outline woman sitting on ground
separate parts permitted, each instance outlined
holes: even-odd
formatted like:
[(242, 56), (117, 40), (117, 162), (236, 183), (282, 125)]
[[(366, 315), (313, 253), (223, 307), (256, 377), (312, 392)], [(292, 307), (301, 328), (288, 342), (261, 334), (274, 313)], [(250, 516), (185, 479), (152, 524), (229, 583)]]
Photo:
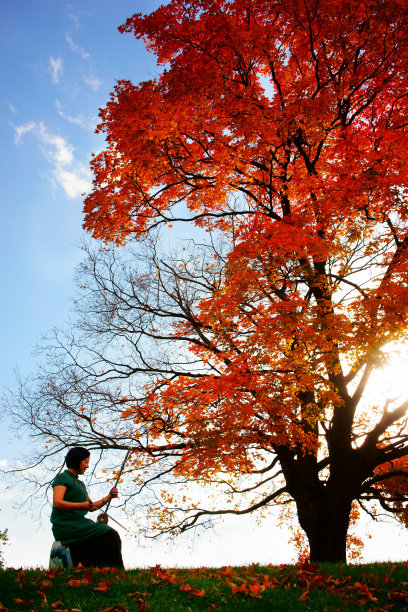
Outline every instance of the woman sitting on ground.
[(69, 450), (65, 460), (67, 469), (56, 477), (52, 484), (53, 488), (53, 508), (51, 516), (52, 529), (55, 539), (60, 541), (64, 546), (69, 546), (72, 560), (75, 566), (80, 563), (84, 567), (124, 567), (121, 552), (121, 542), (119, 534), (106, 524), (97, 523), (85, 517), (86, 512), (100, 509), (112, 498), (119, 497), (116, 487), (112, 488), (109, 494), (96, 502), (92, 502), (88, 496), (84, 483), (77, 476), (83, 474), (89, 466), (90, 452), (82, 447), (74, 447)]

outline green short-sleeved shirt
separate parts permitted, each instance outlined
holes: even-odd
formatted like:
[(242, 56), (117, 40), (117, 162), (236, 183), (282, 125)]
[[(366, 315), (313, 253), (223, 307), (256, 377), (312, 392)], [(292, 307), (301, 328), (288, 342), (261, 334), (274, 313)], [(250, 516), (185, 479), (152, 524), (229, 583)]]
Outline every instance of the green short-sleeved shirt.
[[(86, 510), (79, 509), (69, 510), (64, 510), (53, 508), (50, 519), (52, 524), (52, 529), (55, 540), (59, 540), (64, 545), (68, 545), (73, 542), (104, 534), (111, 529), (109, 526), (97, 523), (89, 519), (85, 518)], [(54, 479), (52, 486), (65, 486), (66, 490), (64, 496), (64, 501), (78, 503), (87, 501), (88, 497), (85, 485), (70, 470), (65, 470)]]

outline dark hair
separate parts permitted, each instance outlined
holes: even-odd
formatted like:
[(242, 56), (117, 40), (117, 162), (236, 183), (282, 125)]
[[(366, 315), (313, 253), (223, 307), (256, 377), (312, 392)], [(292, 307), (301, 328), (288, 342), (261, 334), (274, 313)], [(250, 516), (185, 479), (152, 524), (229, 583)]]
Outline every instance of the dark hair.
[(80, 446), (76, 446), (71, 448), (68, 452), (66, 456), (65, 461), (67, 468), (71, 468), (79, 472), (80, 464), (84, 459), (90, 456), (90, 452), (86, 449)]

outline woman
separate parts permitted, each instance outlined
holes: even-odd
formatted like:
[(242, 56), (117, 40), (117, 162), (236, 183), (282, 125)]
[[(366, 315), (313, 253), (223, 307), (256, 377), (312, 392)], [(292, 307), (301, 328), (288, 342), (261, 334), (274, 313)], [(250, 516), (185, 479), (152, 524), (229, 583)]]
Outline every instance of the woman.
[(113, 529), (107, 525), (97, 523), (84, 517), (87, 512), (100, 509), (112, 498), (119, 497), (116, 487), (112, 488), (107, 496), (95, 502), (90, 501), (85, 486), (78, 476), (85, 473), (89, 466), (90, 452), (82, 447), (73, 447), (68, 452), (65, 461), (67, 469), (56, 477), (52, 484), (53, 488), (53, 508), (51, 516), (52, 529), (55, 539), (60, 541), (65, 546), (69, 546), (73, 564), (88, 567), (124, 567), (121, 554), (121, 542), (119, 534)]

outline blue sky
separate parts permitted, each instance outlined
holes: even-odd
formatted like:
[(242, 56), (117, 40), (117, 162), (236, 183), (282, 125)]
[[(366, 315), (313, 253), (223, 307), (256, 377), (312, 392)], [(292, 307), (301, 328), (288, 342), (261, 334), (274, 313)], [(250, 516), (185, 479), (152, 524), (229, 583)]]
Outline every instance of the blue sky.
[(1, 77), (3, 85), (0, 144), (3, 163), (1, 175), (2, 240), (0, 245), (3, 268), (1, 311), (1, 346), (0, 369), (2, 381), (7, 382), (16, 363), (24, 370), (30, 366), (30, 351), (39, 335), (66, 318), (73, 290), (72, 279), (74, 266), (80, 260), (80, 252), (76, 245), (81, 236), (82, 214), (82, 193), (88, 189), (91, 179), (88, 162), (90, 154), (103, 146), (103, 137), (94, 133), (99, 108), (104, 105), (116, 79), (127, 78), (137, 81), (149, 78), (155, 73), (155, 58), (146, 52), (143, 44), (129, 35), (121, 35), (116, 28), (136, 11), (149, 12), (160, 4), (154, 0), (121, 1), (93, 0), (66, 2), (59, 0), (3, 0), (0, 4), (0, 19), (2, 54)]
[[(16, 366), (24, 373), (34, 370), (36, 361), (31, 352), (40, 336), (52, 327), (62, 325), (68, 317), (74, 292), (73, 273), (82, 256), (78, 244), (82, 235), (82, 195), (90, 186), (89, 160), (91, 153), (103, 148), (103, 137), (94, 133), (99, 108), (104, 105), (116, 79), (147, 80), (157, 73), (154, 57), (146, 52), (143, 43), (128, 35), (120, 35), (116, 28), (135, 12), (152, 12), (161, 2), (154, 0), (1, 0), (0, 8), (1, 80), (2, 84), (0, 142), (2, 160), (1, 185), (2, 239), (0, 243), (0, 260), (2, 264), (2, 298), (0, 302), (0, 381), (2, 387), (13, 384), (13, 371)], [(269, 521), (259, 526), (252, 518), (232, 519), (217, 531), (197, 538), (190, 536), (177, 540), (170, 548), (158, 543), (141, 550), (129, 536), (124, 537), (125, 564), (132, 566), (160, 563), (174, 565), (203, 565), (251, 562), (290, 562), (292, 553), (287, 533)], [(22, 566), (47, 565), (52, 536), (47, 519), (37, 522), (29, 515), (14, 510), (15, 493), (0, 482), (0, 530), (9, 527), (10, 543), (4, 554), (7, 565)], [(408, 540), (405, 532), (393, 524), (382, 528), (367, 546), (366, 559), (405, 558)], [(7, 420), (0, 421), (0, 465), (19, 457), (23, 444), (10, 437)], [(373, 530), (365, 522), (361, 529)]]

